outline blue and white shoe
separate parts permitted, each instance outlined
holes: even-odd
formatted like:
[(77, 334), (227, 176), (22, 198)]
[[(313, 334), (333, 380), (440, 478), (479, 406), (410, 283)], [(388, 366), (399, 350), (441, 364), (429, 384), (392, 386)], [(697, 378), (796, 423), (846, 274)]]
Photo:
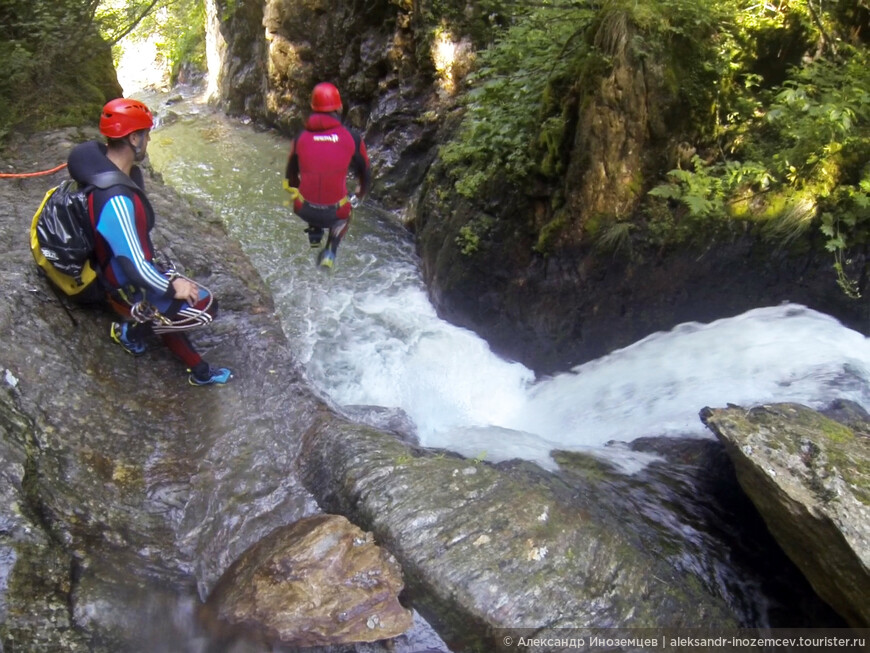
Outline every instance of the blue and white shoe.
[(197, 386), (202, 386), (214, 384), (226, 384), (232, 377), (232, 372), (227, 368), (215, 368), (209, 367), (207, 374), (204, 378), (197, 377), (191, 370), (188, 378), (190, 385)]
[(138, 342), (130, 340), (128, 336), (129, 323), (125, 322), (124, 323), (112, 322), (110, 330), (110, 336), (112, 340), (121, 346), (125, 351), (134, 356), (140, 356), (146, 352), (146, 346), (144, 342)]
[(322, 251), (318, 257), (318, 266), (328, 268), (333, 268), (335, 259), (335, 253), (331, 250), (327, 248)]

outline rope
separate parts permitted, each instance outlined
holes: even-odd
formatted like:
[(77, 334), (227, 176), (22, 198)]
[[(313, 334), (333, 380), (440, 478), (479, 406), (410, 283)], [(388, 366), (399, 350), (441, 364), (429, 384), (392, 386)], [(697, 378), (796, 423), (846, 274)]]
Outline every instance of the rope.
[[(152, 305), (144, 300), (138, 302), (131, 307), (130, 312), (134, 320), (140, 323), (151, 322), (162, 332), (173, 330), (182, 331), (195, 329), (210, 323), (212, 318), (207, 312), (212, 305), (214, 300), (213, 293), (206, 287), (199, 283), (194, 282), (208, 294), (208, 301), (205, 307), (201, 309), (194, 309), (198, 314), (183, 317), (173, 320), (163, 315)], [(174, 276), (183, 278), (189, 281), (193, 280), (174, 271)]]
[(23, 178), (34, 177), (52, 174), (61, 170), (67, 166), (67, 164), (63, 163), (49, 170), (29, 173), (0, 173), (0, 178)]

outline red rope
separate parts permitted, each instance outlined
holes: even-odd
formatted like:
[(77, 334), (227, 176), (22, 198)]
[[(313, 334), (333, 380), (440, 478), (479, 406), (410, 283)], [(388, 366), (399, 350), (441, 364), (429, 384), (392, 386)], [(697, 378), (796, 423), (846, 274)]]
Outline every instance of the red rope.
[(30, 173), (0, 173), (0, 178), (23, 178), (40, 176), (52, 174), (66, 167), (66, 162), (48, 170)]

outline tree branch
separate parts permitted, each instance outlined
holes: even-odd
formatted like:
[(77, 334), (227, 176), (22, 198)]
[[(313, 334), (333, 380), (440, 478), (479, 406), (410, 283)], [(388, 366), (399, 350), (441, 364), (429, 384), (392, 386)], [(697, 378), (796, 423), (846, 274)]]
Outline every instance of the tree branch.
[[(110, 46), (114, 46), (125, 37), (135, 30), (135, 29), (144, 18), (154, 10), (157, 5), (159, 5), (162, 0), (153, 0), (131, 23), (121, 30), (121, 32), (111, 37), (109, 44)], [(173, 4), (173, 2), (166, 2), (167, 5)]]

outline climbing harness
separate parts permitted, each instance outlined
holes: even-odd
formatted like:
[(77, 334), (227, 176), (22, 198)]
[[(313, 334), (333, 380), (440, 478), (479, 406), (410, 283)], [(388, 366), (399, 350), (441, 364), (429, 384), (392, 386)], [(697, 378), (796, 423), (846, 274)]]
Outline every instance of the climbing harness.
[(309, 202), (302, 195), (298, 188), (290, 186), (286, 178), (283, 182), (283, 187), (291, 196), (290, 202), (294, 202), (297, 199), (315, 209), (322, 210), (330, 209), (334, 210), (342, 207), (349, 203), (354, 209), (360, 204), (360, 200), (355, 194), (351, 194), (340, 199), (337, 203), (329, 205), (322, 205)]
[[(144, 300), (134, 303), (129, 302), (126, 293), (119, 289), (117, 293), (130, 307), (130, 315), (137, 323), (153, 323), (155, 332), (178, 331), (192, 330), (208, 324), (213, 320), (212, 315), (208, 312), (214, 301), (214, 296), (210, 289), (177, 272), (173, 263), (169, 261), (163, 271), (171, 281), (179, 277), (194, 283), (206, 293), (207, 302), (203, 308), (188, 308), (181, 311), (178, 317), (172, 319), (159, 312), (156, 307)], [(89, 264), (81, 276), (68, 282), (57, 273), (49, 274), (50, 286), (57, 295), (61, 304), (68, 314), (74, 325), (78, 324), (63, 300), (60, 290), (69, 298), (89, 286), (97, 276)], [(31, 247), (39, 264), (42, 250), (36, 237), (35, 224), (45, 204), (58, 187), (54, 187), (47, 192), (39, 208), (34, 216), (31, 231)], [(29, 173), (0, 173), (0, 178), (27, 178), (53, 174), (67, 167), (66, 162), (48, 170)], [(40, 265), (40, 269), (49, 268), (49, 265)], [(43, 256), (42, 261), (46, 262)]]

